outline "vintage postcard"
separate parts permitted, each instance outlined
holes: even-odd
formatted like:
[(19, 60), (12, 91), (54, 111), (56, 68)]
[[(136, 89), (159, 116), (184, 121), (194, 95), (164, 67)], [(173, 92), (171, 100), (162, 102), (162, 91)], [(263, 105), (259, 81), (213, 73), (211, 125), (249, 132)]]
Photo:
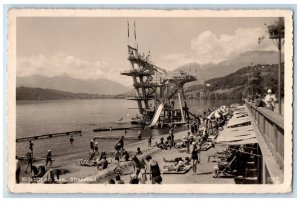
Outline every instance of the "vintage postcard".
[(286, 193), (292, 191), (292, 169), (293, 59), (293, 12), (289, 10), (272, 9), (256, 10), (176, 10), (68, 9), (10, 9), (8, 27), (7, 101), (7, 190), (16, 193)]

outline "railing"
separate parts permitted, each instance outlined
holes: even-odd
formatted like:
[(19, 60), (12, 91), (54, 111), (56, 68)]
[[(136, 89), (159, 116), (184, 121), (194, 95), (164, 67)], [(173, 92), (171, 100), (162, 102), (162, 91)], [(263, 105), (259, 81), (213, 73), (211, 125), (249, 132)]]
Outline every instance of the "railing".
[(274, 157), (275, 160), (279, 167), (283, 170), (284, 166), (284, 121), (283, 116), (276, 113), (272, 111), (262, 107), (257, 107), (252, 103), (245, 101), (247, 107), (251, 113), (254, 120), (258, 128), (269, 148), (269, 149)]

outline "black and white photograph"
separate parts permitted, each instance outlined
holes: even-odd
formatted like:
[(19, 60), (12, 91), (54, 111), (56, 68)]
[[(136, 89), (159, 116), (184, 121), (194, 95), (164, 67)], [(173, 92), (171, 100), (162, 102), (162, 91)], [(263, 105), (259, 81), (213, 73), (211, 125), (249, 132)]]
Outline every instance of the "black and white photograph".
[(292, 146), (293, 54), (293, 12), (289, 10), (170, 10), (48, 9), (10, 9), (9, 14), (9, 62), (7, 70), (7, 105), (7, 175), (9, 191), (17, 193), (29, 192), (34, 193), (286, 193), (292, 190)]

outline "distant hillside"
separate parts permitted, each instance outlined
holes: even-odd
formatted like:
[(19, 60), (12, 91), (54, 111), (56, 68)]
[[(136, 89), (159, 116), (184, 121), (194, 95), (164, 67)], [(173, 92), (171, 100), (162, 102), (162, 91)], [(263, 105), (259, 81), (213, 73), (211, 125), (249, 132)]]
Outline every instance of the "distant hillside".
[(27, 77), (17, 77), (17, 87), (23, 86), (27, 87), (36, 88), (53, 89), (61, 91), (65, 91), (75, 93), (86, 93), (90, 94), (109, 95), (113, 95), (122, 94), (128, 91), (128, 88), (120, 84), (104, 78), (93, 80), (83, 80), (70, 77), (66, 75), (50, 77), (47, 77), (39, 75), (34, 75)]
[[(272, 65), (266, 64), (264, 65), (257, 65), (249, 67), (249, 66), (242, 68), (235, 72), (222, 77), (215, 78), (207, 80), (206, 82), (209, 86), (202, 84), (198, 84), (186, 87), (185, 90), (186, 95), (190, 97), (196, 97), (217, 99), (230, 98), (235, 99), (239, 99), (250, 94), (254, 93), (252, 85), (259, 85), (260, 87), (255, 91), (261, 91), (258, 93), (263, 93), (267, 91), (267, 89), (272, 89), (273, 93), (277, 93), (278, 73), (278, 65)], [(282, 77), (284, 79), (284, 64), (282, 64)], [(282, 94), (283, 96), (283, 87), (284, 81), (282, 78)]]
[(174, 71), (177, 72), (181, 70), (189, 72), (195, 75), (198, 80), (189, 84), (188, 86), (204, 83), (206, 81), (213, 78), (220, 77), (227, 75), (236, 71), (242, 67), (245, 67), (253, 65), (260, 64), (276, 64), (278, 61), (278, 53), (275, 51), (260, 51), (254, 50), (256, 51), (251, 51), (245, 52), (231, 59), (223, 61), (219, 63), (215, 64), (205, 64), (201, 65), (197, 63), (189, 63), (179, 67)]
[(111, 98), (109, 97), (118, 98), (122, 98), (122, 96), (109, 96), (93, 94), (81, 93), (73, 93), (64, 91), (60, 91), (52, 89), (35, 88), (21, 87), (17, 87), (16, 92), (16, 100), (50, 100), (71, 99), (86, 99), (107, 98)]

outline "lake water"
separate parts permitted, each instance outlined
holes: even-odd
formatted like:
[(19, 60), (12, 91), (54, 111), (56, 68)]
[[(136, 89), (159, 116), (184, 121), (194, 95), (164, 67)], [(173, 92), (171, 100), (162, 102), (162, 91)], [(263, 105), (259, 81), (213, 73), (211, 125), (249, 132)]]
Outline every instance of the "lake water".
[[(31, 136), (77, 130), (82, 130), (82, 136), (74, 135), (75, 140), (72, 146), (69, 142), (69, 136), (38, 140), (33, 140), (34, 146), (34, 153), (46, 155), (48, 149), (53, 150), (53, 155), (57, 156), (88, 151), (89, 147), (89, 141), (95, 136), (112, 134), (121, 136), (125, 131), (101, 132), (93, 133), (93, 129), (104, 127), (112, 127), (133, 126), (130, 124), (117, 124), (116, 121), (122, 117), (128, 121), (138, 113), (136, 102), (123, 99), (83, 99), (81, 100), (64, 100), (42, 101), (17, 101), (16, 132), (17, 138)], [(235, 101), (229, 100), (186, 100), (191, 112), (196, 113), (202, 112), (205, 108), (224, 105), (230, 105)], [(112, 151), (116, 140), (98, 140), (100, 151)], [(144, 139), (151, 133), (154, 136), (167, 133), (168, 129), (155, 129), (142, 132)], [(27, 150), (26, 146), (28, 142), (17, 142), (17, 155), (24, 156)], [(136, 136), (137, 130), (129, 130), (127, 136)], [(130, 141), (126, 140), (124, 144), (136, 141), (134, 140)]]

